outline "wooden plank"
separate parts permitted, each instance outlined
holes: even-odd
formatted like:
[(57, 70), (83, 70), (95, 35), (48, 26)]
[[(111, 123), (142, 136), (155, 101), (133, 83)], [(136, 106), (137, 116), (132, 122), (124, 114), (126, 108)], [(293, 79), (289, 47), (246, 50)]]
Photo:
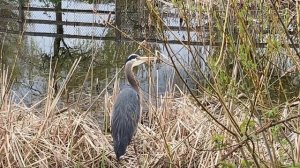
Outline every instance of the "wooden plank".
[[(66, 12), (73, 13), (85, 13), (102, 14), (115, 14), (115, 11), (103, 10), (99, 10), (81, 9), (67, 9), (65, 8), (60, 11), (63, 12), (68, 13)], [(23, 10), (26, 11), (32, 11), (49, 12), (55, 12), (55, 10), (54, 8), (50, 8), (34, 7), (30, 7), (26, 6), (28, 7), (23, 7)], [(172, 13), (162, 12), (161, 14), (163, 17), (178, 18), (179, 16), (179, 14), (177, 13)], [(191, 17), (195, 17), (193, 14)], [(16, 9), (18, 8), (13, 8)]]
[[(107, 27), (111, 28), (113, 27), (108, 24), (106, 24), (94, 22), (71, 22), (67, 21), (57, 22), (53, 20), (46, 20), (30, 19), (26, 19), (25, 23), (36, 24), (46, 24), (61, 25), (78, 26), (96, 27)], [(187, 31), (187, 27), (171, 26), (164, 26), (164, 30), (179, 31)], [(194, 31), (198, 31), (203, 30), (201, 31), (206, 31), (208, 30), (204, 27), (196, 27), (194, 28), (190, 28), (189, 31), (194, 32)], [(142, 26), (138, 25), (136, 25), (135, 28), (142, 28)], [(153, 29), (155, 29), (155, 27), (153, 26), (150, 27)]]
[[(72, 12), (87, 13), (91, 13), (108, 14), (115, 14), (115, 11), (103, 10), (98, 10), (80, 9), (62, 9), (61, 13), (62, 12)], [(25, 6), (23, 8), (24, 11), (34, 11), (51, 12), (55, 12), (55, 9), (53, 8), (35, 7)], [(168, 11), (161, 11), (160, 14), (161, 15), (164, 17), (177, 18), (179, 18), (179, 13), (174, 12), (172, 13)], [(8, 5), (4, 5), (0, 7), (0, 9), (18, 10), (20, 9), (16, 6)], [(191, 18), (195, 18), (196, 16), (196, 14), (194, 13), (188, 16)], [(215, 10), (218, 12), (226, 12), (223, 10)], [(257, 10), (248, 10), (250, 11), (257, 12)]]
[[(115, 14), (115, 11), (101, 10), (96, 10), (80, 9), (67, 9), (63, 8), (65, 9), (61, 9), (61, 12), (65, 12), (80, 13), (91, 13), (98, 14), (96, 13), (101, 14)], [(33, 7), (23, 7), (23, 10), (30, 11), (34, 11), (51, 12), (56, 12), (54, 8), (49, 8)]]
[[(126, 37), (122, 38), (122, 41), (135, 41), (140, 42), (145, 40), (148, 42), (155, 43), (159, 43), (178, 44), (192, 45), (203, 46), (212, 46), (217, 47), (215, 46), (219, 46), (222, 44), (220, 42), (216, 42), (211, 44), (209, 41), (202, 42), (194, 41), (190, 42), (186, 41), (170, 40), (169, 40), (166, 42), (160, 39), (154, 39), (134, 38), (124, 38)], [(115, 40), (115, 37), (108, 37), (90, 36), (80, 35), (62, 34), (63, 35), (52, 33), (32, 32), (24, 32), (23, 35), (34, 36), (53, 37), (73, 38), (82, 39), (102, 40)], [(20, 32), (18, 31), (10, 30), (0, 29), (0, 33), (20, 34)], [(256, 47), (259, 48), (265, 48), (267, 47), (267, 43), (256, 43)], [(299, 48), (300, 44), (295, 44), (295, 48)], [(289, 43), (289, 47), (293, 47), (293, 45)], [(280, 45), (284, 46), (284, 44), (282, 44)]]
[[(107, 37), (91, 36), (79, 35), (63, 34), (50, 33), (36, 32), (23, 32), (22, 35), (35, 36), (52, 37), (58, 37), (69, 38), (86, 39), (103, 40), (114, 40), (114, 37)], [(0, 28), (0, 33), (18, 34), (20, 34), (20, 32), (19, 31), (9, 30), (1, 30)]]
[[(103, 14), (115, 14), (115, 11), (103, 10), (99, 10), (83, 9), (67, 9), (65, 8), (61, 10), (61, 12), (65, 12), (80, 13), (86, 13)], [(32, 11), (49, 12), (55, 12), (55, 9), (53, 8), (34, 7), (32, 7), (26, 6), (28, 7), (23, 7), (23, 10), (26, 11)], [(168, 17), (175, 18), (179, 17), (179, 14), (177, 13), (172, 13), (162, 12), (163, 17)], [(194, 17), (193, 15), (192, 17)]]
[[(53, 33), (49, 33), (33, 32), (24, 32), (23, 35), (34, 36), (53, 37), (73, 38), (80, 39), (84, 39), (103, 40), (115, 40), (115, 37), (108, 37), (90, 36), (80, 35), (62, 34), (63, 35)], [(192, 42), (184, 41), (170, 40), (166, 42), (170, 44), (186, 44), (193, 45), (206, 46), (211, 44), (208, 42)], [(135, 38), (124, 38), (126, 37), (122, 38), (122, 41), (135, 41), (140, 42), (146, 40), (147, 42), (156, 43), (166, 43), (162, 40), (158, 39), (153, 39)], [(0, 28), (0, 33), (1, 33), (20, 34), (19, 31), (5, 30), (1, 30)], [(212, 46), (218, 46), (221, 44), (219, 43), (213, 43)]]
[[(106, 24), (94, 22), (71, 22), (67, 21), (57, 22), (53, 20), (46, 20), (30, 19), (26, 19), (26, 23), (35, 24), (46, 24), (61, 25), (78, 26), (96, 27), (107, 27), (111, 28), (113, 27), (108, 24)], [(164, 26), (164, 30), (179, 31), (186, 31), (188, 30), (187, 27), (171, 26)], [(207, 28), (198, 26), (198, 27), (189, 28), (190, 33), (191, 32), (200, 31), (208, 31), (208, 29)], [(142, 28), (142, 26), (138, 25), (136, 25), (135, 28)], [(153, 26), (149, 26), (153, 29), (155, 29), (155, 27)]]
[(63, 21), (59, 22), (52, 20), (44, 20), (30, 19), (26, 19), (26, 21), (24, 22), (31, 24), (47, 24), (62, 25), (77, 26), (81, 26), (98, 27), (109, 27), (105, 24), (93, 22), (89, 23), (90, 22), (73, 22)]
[[(46, 24), (61, 25), (78, 26), (97, 27), (108, 27), (112, 28), (113, 27), (108, 24), (106, 24), (94, 22), (71, 22), (67, 21), (57, 22), (53, 20), (47, 20), (31, 19), (27, 19), (26, 18), (25, 23), (34, 24)], [(164, 26), (164, 30), (179, 31), (187, 31), (187, 27), (171, 26)], [(20, 18), (3, 17), (0, 17), (1, 20), (4, 21), (10, 22), (11, 21), (15, 21), (20, 22), (22, 21), (18, 19)], [(197, 31), (207, 31), (207, 28), (203, 27), (196, 27), (194, 28), (190, 28), (189, 32), (190, 31), (192, 32)], [(136, 25), (135, 28), (142, 28), (142, 26), (138, 25)], [(149, 26), (153, 29), (155, 29), (155, 27), (153, 26)], [(112, 25), (115, 23), (111, 23)]]
[[(30, 19), (25, 19), (25, 22), (23, 23), (40, 24), (46, 24), (61, 25), (78, 26), (97, 27), (101, 27), (112, 28), (114, 27), (109, 25), (114, 25), (114, 23), (108, 24), (107, 25), (102, 23), (92, 22), (71, 22), (69, 21), (57, 22), (53, 20), (48, 20)], [(209, 27), (207, 26), (203, 26), (191, 27), (188, 29), (187, 27), (171, 26), (165, 26), (163, 27), (165, 31), (188, 31), (192, 33), (193, 32), (209, 32)], [(20, 22), (22, 21), (18, 18), (12, 17), (2, 17), (0, 16), (1, 21), (9, 22), (13, 21)], [(263, 30), (262, 34), (270, 34), (270, 31), (268, 30)], [(298, 33), (295, 31), (294, 32), (290, 32), (289, 31), (290, 35), (295, 35)], [(133, 27), (138, 28), (142, 28), (142, 26), (140, 25), (136, 25)], [(156, 29), (155, 26), (150, 26), (151, 29)], [(147, 26), (146, 26), (144, 27), (149, 27)]]

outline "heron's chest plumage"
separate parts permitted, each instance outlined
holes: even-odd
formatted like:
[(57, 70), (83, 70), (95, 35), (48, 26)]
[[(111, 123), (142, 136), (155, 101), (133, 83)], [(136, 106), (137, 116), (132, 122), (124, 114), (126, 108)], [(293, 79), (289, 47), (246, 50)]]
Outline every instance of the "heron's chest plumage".
[(128, 123), (131, 119), (133, 121), (138, 122), (141, 115), (141, 106), (140, 97), (137, 91), (134, 89), (130, 87), (125, 87), (127, 88), (122, 89), (118, 96), (117, 96), (116, 100), (114, 104), (113, 113), (113, 118), (119, 116), (128, 121)]

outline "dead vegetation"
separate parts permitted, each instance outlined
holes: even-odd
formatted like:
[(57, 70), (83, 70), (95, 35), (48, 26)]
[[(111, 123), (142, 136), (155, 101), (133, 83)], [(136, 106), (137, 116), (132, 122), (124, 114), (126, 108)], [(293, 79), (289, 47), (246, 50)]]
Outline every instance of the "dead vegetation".
[[(209, 44), (217, 42), (221, 45), (213, 49), (204, 45), (203, 50), (207, 50), (208, 54), (204, 60), (202, 52), (193, 52), (201, 49), (184, 44), (182, 45), (191, 55), (191, 65), (187, 65), (168, 43), (163, 44), (167, 53), (162, 58), (162, 63), (173, 67), (181, 79), (181, 72), (185, 70), (188, 77), (200, 87), (194, 92), (186, 84), (183, 90), (171, 83), (167, 85), (172, 87), (160, 97), (155, 97), (155, 103), (144, 101), (143, 106), (145, 113), (134, 140), (138, 150), (137, 155), (131, 144), (120, 163), (116, 162), (112, 147), (112, 139), (109, 132), (109, 117), (114, 98), (118, 92), (119, 80), (115, 78), (106, 84), (113, 85), (113, 93), (108, 93), (107, 86), (96, 96), (87, 98), (80, 91), (73, 104), (65, 105), (62, 101), (63, 89), (68, 83), (78, 64), (77, 59), (56, 94), (53, 90), (55, 81), (51, 72), (48, 81), (48, 92), (44, 99), (28, 107), (21, 101), (17, 102), (13, 101), (14, 96), (19, 96), (11, 90), (12, 82), (11, 76), (2, 66), (1, 73), (0, 148), (0, 167), (163, 167), (298, 167), (300, 160), (299, 113), (300, 108), (298, 90), (292, 90), (293, 96), (288, 95), (289, 85), (284, 80), (289, 78), (291, 73), (299, 74), (299, 57), (297, 47), (290, 42), (297, 42), (299, 38), (295, 35), (291, 38), (286, 30), (288, 26), (295, 26), (294, 22), (288, 22), (300, 14), (294, 11), (299, 4), (288, 6), (284, 17), (282, 7), (286, 6), (271, 2), (263, 4), (256, 2), (244, 4), (231, 1), (223, 2), (219, 4), (204, 4), (203, 8), (196, 8), (182, 4), (176, 4), (182, 13), (186, 29), (197, 32), (197, 36), (204, 33), (189, 25), (189, 12), (197, 13), (197, 19), (208, 18), (205, 26), (211, 33), (207, 39)], [(162, 29), (165, 25), (157, 30), (159, 39), (166, 39)], [(157, 23), (162, 24), (160, 17), (154, 12)], [(209, 69), (209, 75), (202, 73), (203, 67)], [(198, 60), (206, 61), (201, 68)], [(203, 86), (199, 79), (207, 82)], [(148, 8), (158, 9), (150, 4)], [(257, 47), (264, 44), (263, 49)]]
[[(297, 101), (283, 105), (277, 111), (279, 119), (275, 121), (270, 120), (260, 124), (258, 120), (251, 120), (247, 127), (243, 119), (247, 116), (247, 112), (250, 102), (224, 102), (229, 105), (231, 114), (235, 119), (240, 129), (240, 137), (237, 138), (222, 128), (221, 124), (229, 130), (234, 130), (219, 100), (208, 95), (204, 95), (197, 99), (204, 105), (205, 109), (199, 108), (188, 95), (184, 94), (175, 98), (174, 92), (167, 92), (158, 100), (160, 105), (156, 107), (148, 104), (148, 113), (143, 115), (148, 121), (140, 125), (133, 142), (137, 144), (138, 155), (134, 152), (132, 144), (128, 149), (126, 154), (119, 163), (116, 162), (112, 146), (112, 139), (109, 133), (104, 133), (103, 126), (98, 123), (94, 114), (83, 110), (74, 105), (61, 109), (57, 105), (59, 97), (46, 98), (31, 107), (25, 106), (22, 102), (16, 103), (12, 101), (13, 95), (6, 85), (6, 74), (2, 73), (2, 83), (1, 87), (2, 95), (0, 117), (1, 125), (0, 133), (1, 137), (0, 158), (1, 167), (133, 167), (213, 167), (217, 165), (229, 166), (238, 165), (254, 167), (253, 155), (260, 163), (267, 167), (271, 166), (272, 162), (268, 152), (274, 154), (272, 159), (280, 160), (282, 164), (290, 165), (299, 158), (299, 139), (297, 132), (293, 131), (299, 123), (292, 121), (298, 112), (299, 102)], [(108, 96), (106, 101), (98, 102), (107, 109), (111, 108), (114, 96)], [(207, 114), (206, 110), (211, 113), (220, 124), (219, 125)], [(247, 145), (251, 146), (253, 150), (248, 150)], [(53, 85), (49, 84), (49, 91)], [(75, 62), (73, 68), (77, 68)]]

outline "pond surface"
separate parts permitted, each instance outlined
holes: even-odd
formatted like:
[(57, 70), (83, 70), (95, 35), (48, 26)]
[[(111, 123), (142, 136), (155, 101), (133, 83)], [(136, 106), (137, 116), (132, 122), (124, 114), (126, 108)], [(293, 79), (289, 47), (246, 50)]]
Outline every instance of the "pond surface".
[[(61, 44), (61, 53), (56, 66), (57, 76), (57, 83), (60, 84), (66, 79), (68, 72), (75, 59), (82, 57), (82, 58), (66, 89), (69, 92), (76, 92), (83, 87), (83, 91), (88, 94), (97, 94), (102, 90), (107, 88), (111, 91), (114, 83), (109, 84), (118, 73), (117, 77), (120, 78), (120, 82), (121, 88), (126, 82), (122, 69), (126, 59), (132, 53), (144, 54), (143, 50), (139, 49), (139, 42), (135, 41), (94, 40), (90, 39), (64, 38), (64, 42), (69, 48), (70, 54), (63, 53), (66, 49), (65, 45)], [(30, 105), (45, 95), (47, 91), (51, 56), (54, 54), (54, 37), (30, 36), (25, 36), (21, 37), (7, 34), (7, 39), (11, 39), (17, 47), (19, 39), (23, 42), (19, 47), (7, 49), (7, 57), (12, 63), (14, 58), (17, 54), (18, 58), (15, 74), (16, 78), (14, 88), (14, 92), (17, 96), (16, 101), (21, 100)], [(206, 59), (209, 48), (198, 46), (188, 48), (187, 46), (176, 44), (165, 45), (160, 43), (149, 43), (150, 48), (153, 53), (157, 52), (161, 53), (161, 58), (165, 62), (148, 65), (141, 65), (135, 71), (143, 92), (148, 93), (151, 85), (151, 91), (161, 95), (172, 86), (176, 83), (181, 89), (183, 85), (175, 74), (175, 72), (168, 57), (167, 47), (181, 64), (186, 65), (191, 65), (191, 56), (196, 53)], [(111, 28), (101, 27), (91, 27), (69, 26), (63, 25), (64, 33), (69, 34), (111, 37), (114, 32)], [(108, 14), (80, 14), (65, 12), (63, 15), (63, 21), (90, 22), (99, 22), (108, 18)], [(84, 9), (92, 9), (113, 11), (115, 7), (114, 3), (109, 3), (93, 5), (77, 1), (63, 1), (62, 8), (68, 8), (73, 9), (77, 8)], [(47, 24), (27, 24), (26, 29), (27, 32), (56, 32), (56, 26)], [(55, 12), (26, 12), (27, 19), (32, 19), (55, 20)], [(183, 31), (165, 32), (169, 39), (177, 39), (188, 35)], [(38, 7), (45, 7), (45, 3), (36, 0), (32, 0), (29, 6)], [(167, 19), (169, 25), (179, 25), (178, 19), (171, 18)], [(186, 76), (186, 82), (192, 81)], [(194, 33), (193, 38), (197, 38)], [(183, 70), (179, 69), (183, 74)]]
[[(82, 91), (88, 95), (98, 95), (103, 90), (107, 89), (110, 94), (114, 86), (115, 77), (119, 79), (120, 88), (127, 83), (124, 77), (123, 67), (126, 59), (131, 53), (144, 54), (150, 54), (139, 47), (140, 41), (119, 40), (101, 40), (74, 38), (64, 38), (64, 43), (60, 44), (60, 56), (56, 65), (56, 81), (58, 89), (66, 77), (74, 61), (80, 57), (82, 58), (70, 81), (65, 89), (67, 93), (75, 93)], [(14, 77), (15, 77), (13, 90), (15, 95), (15, 101), (23, 101), (30, 106), (46, 95), (48, 84), (50, 66), (54, 66), (51, 62), (51, 58), (54, 54), (54, 37), (36, 36), (22, 36), (8, 34), (4, 34), (1, 39), (4, 42), (1, 50), (2, 64), (11, 68), (15, 63)], [(208, 75), (209, 69), (205, 63), (208, 57), (213, 55), (217, 51), (216, 47), (203, 46), (175, 44), (165, 44), (156, 42), (148, 43), (147, 48), (153, 53), (160, 53), (160, 58), (164, 61), (148, 65), (142, 65), (135, 69), (136, 76), (140, 82), (141, 88), (145, 95), (152, 94), (159, 96), (165, 93), (165, 91), (174, 89), (174, 86), (178, 86), (181, 90), (185, 89), (183, 84), (176, 74), (169, 57), (174, 58), (181, 74), (192, 89), (197, 89), (197, 87), (191, 78), (187, 73), (198, 74), (193, 77), (199, 77), (199, 70), (195, 67), (199, 67), (203, 74)], [(115, 30), (110, 27), (86, 26), (77, 26), (63, 25), (64, 34), (97, 37), (114, 37)], [(76, 22), (103, 23), (110, 18), (110, 21), (116, 19), (114, 15), (95, 13), (78, 13), (70, 11), (71, 12), (63, 12), (62, 19), (65, 22)], [(114, 3), (110, 2), (95, 4), (90, 4), (79, 1), (68, 1), (66, 0), (62, 2), (62, 9), (100, 10), (114, 11), (116, 7)], [(186, 30), (168, 30), (163, 33), (170, 40), (180, 40), (201, 41), (208, 35), (204, 33), (187, 32)], [(25, 28), (27, 32), (40, 33), (56, 33), (56, 25), (41, 23), (36, 23), (32, 24), (26, 24)], [(56, 17), (55, 12), (33, 11), (25, 13), (27, 19), (50, 20), (54, 21)], [(299, 87), (295, 87), (290, 81), (294, 79), (284, 79), (283, 90), (289, 97), (293, 97), (298, 93)], [(276, 92), (280, 84), (275, 82), (270, 87), (272, 100), (278, 99), (286, 101), (285, 94)], [(165, 16), (164, 21), (169, 26), (180, 26), (179, 18)], [(16, 22), (0, 22), (0, 28), (6, 28), (13, 29), (18, 27)], [(47, 4), (38, 0), (30, 0), (30, 7), (47, 7)], [(140, 36), (147, 34), (151, 36), (155, 35), (155, 31), (144, 32), (137, 29), (132, 31), (138, 33), (134, 35), (128, 35), (131, 37)], [(191, 19), (192, 25), (200, 25), (197, 20)], [(176, 13), (175, 9), (167, 9), (172, 13)], [(12, 15), (17, 15), (11, 11)], [(203, 24), (207, 23), (203, 20)]]

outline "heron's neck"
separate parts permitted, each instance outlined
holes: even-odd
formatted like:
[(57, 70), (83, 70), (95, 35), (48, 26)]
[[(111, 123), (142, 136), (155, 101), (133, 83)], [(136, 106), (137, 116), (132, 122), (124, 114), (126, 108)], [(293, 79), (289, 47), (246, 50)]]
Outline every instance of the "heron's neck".
[(137, 81), (133, 72), (133, 68), (132, 63), (129, 63), (125, 65), (125, 72), (126, 78), (131, 86), (138, 92), (139, 92), (139, 82)]

